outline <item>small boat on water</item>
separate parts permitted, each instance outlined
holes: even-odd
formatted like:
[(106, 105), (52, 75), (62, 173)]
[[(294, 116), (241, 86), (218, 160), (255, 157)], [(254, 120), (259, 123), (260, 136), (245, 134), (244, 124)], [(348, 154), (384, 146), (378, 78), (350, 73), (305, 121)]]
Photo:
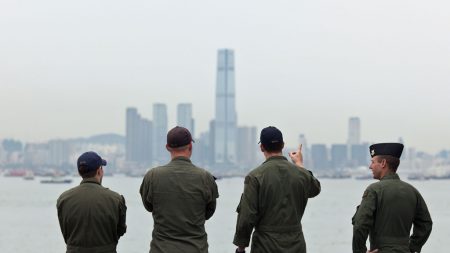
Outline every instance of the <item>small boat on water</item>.
[(369, 180), (373, 179), (373, 175), (371, 174), (367, 174), (363, 175), (355, 176), (355, 179), (358, 180)]
[(44, 179), (40, 181), (41, 183), (48, 184), (68, 184), (72, 182), (72, 179), (65, 178), (61, 177), (55, 177), (48, 179)]
[(34, 180), (34, 175), (33, 171), (27, 171), (23, 177), (24, 180)]

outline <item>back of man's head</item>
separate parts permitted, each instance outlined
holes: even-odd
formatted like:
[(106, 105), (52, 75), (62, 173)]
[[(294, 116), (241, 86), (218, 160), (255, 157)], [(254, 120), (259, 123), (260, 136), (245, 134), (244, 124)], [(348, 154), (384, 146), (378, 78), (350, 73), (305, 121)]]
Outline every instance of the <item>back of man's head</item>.
[(194, 141), (191, 134), (188, 129), (187, 129), (183, 127), (177, 126), (173, 128), (167, 133), (167, 144), (166, 146), (169, 152), (173, 153), (174, 152), (181, 152), (185, 151), (189, 148), (189, 144)]
[(77, 162), (77, 166), (79, 174), (82, 178), (90, 178), (95, 176), (96, 174), (98, 169), (102, 166), (106, 166), (107, 164), (106, 160), (102, 159), (98, 154), (92, 151), (91, 151), (83, 153), (78, 159)]
[(270, 126), (263, 129), (262, 130), (260, 136), (260, 142), (266, 152), (270, 153), (277, 153), (281, 152), (284, 146), (283, 136), (280, 130), (273, 126)]

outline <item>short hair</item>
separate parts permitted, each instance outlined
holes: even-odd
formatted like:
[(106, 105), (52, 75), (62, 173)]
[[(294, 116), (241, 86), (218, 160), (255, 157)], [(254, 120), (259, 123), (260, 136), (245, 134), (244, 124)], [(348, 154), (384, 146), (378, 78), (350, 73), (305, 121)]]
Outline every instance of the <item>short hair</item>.
[(84, 179), (87, 178), (91, 178), (95, 176), (97, 172), (97, 170), (102, 166), (100, 166), (95, 170), (90, 170), (88, 166), (82, 165), (81, 164), (78, 168), (79, 175)]
[(276, 153), (281, 152), (284, 146), (284, 142), (275, 142), (277, 143), (263, 144), (261, 142), (261, 144), (266, 151), (270, 153)]
[(393, 171), (394, 172), (396, 172), (398, 168), (400, 163), (400, 159), (396, 157), (389, 155), (378, 155), (377, 158), (378, 162), (379, 162), (384, 159), (388, 165), (389, 169)]
[(189, 145), (189, 144), (186, 145), (178, 147), (172, 147), (168, 146), (168, 150), (171, 151), (175, 151), (175, 152), (179, 151), (183, 151), (187, 149), (188, 149)]

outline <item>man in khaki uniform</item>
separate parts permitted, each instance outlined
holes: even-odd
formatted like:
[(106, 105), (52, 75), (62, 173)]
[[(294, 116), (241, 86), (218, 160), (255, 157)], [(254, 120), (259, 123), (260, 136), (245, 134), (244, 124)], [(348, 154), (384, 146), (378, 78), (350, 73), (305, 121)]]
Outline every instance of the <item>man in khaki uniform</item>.
[(126, 231), (126, 208), (125, 201), (123, 196), (102, 186), (103, 167), (108, 163), (94, 152), (86, 152), (79, 157), (77, 161), (78, 172), (83, 179), (80, 185), (73, 188), (61, 194), (57, 201), (57, 210), (60, 227), (67, 246), (67, 253), (115, 253), (117, 244), (119, 239)]
[(203, 169), (197, 167), (191, 163), (190, 158), (192, 154), (192, 136), (186, 128), (176, 126), (168, 132), (166, 148), (170, 152), (171, 160), (168, 164), (151, 169), (145, 176), (140, 188), (140, 192), (144, 206), (147, 210), (153, 214), (154, 226), (150, 248), (150, 253), (208, 253), (207, 233), (205, 231), (205, 221), (213, 216), (216, 206), (216, 199), (219, 195), (215, 179), (210, 173)]
[[(371, 162), (370, 168), (374, 178), (381, 181), (372, 184), (366, 189), (363, 195), (361, 203), (352, 219), (353, 229), (353, 244), (352, 248), (354, 253), (401, 253), (420, 252), (422, 247), (428, 239), (432, 229), (432, 221), (425, 202), (419, 192), (412, 186), (405, 182), (401, 181), (396, 171), (400, 163), (400, 158), (403, 148), (403, 144), (397, 143), (378, 143), (370, 146)], [(366, 251), (366, 242), (368, 235), (370, 242), (370, 250)], [(414, 224), (412, 235), (409, 234)]]
[(245, 179), (244, 191), (237, 209), (238, 215), (235, 235), (233, 243), (237, 246), (236, 252), (245, 252), (245, 247), (249, 246), (250, 237), (254, 228), (251, 249), (251, 253), (303, 253), (307, 251), (302, 229), (301, 220), (309, 198), (317, 196), (320, 192), (320, 182), (314, 177), (312, 173), (304, 168), (301, 147), (295, 152), (289, 154), (295, 165), (287, 160), (282, 154), (284, 144), (281, 131), (274, 127), (269, 126), (261, 131), (260, 140), (260, 147), (266, 159), (264, 163), (249, 173)]

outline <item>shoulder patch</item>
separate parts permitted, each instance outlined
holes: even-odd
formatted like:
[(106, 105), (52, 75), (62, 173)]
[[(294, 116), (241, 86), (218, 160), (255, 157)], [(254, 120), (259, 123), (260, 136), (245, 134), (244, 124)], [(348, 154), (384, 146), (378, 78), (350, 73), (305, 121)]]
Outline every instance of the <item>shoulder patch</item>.
[(244, 184), (248, 184), (250, 180), (250, 177), (248, 176), (246, 176), (244, 182)]
[(368, 193), (368, 192), (369, 191), (365, 190), (362, 197), (363, 198), (367, 197)]

